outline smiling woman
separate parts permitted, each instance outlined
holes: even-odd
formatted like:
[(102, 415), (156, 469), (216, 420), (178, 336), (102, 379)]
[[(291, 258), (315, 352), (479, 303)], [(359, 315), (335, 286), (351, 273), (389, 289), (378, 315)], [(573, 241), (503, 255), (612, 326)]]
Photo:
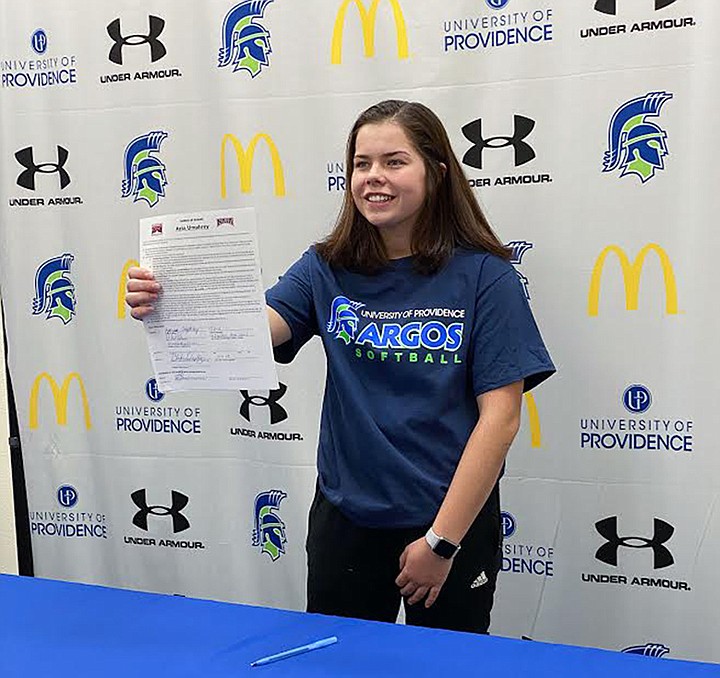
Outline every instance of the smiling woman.
[[(276, 362), (288, 363), (313, 336), (320, 336), (327, 358), (327, 378), (319, 433), (316, 492), (309, 516), (307, 611), (393, 622), (404, 600), (406, 623), (481, 633), (487, 632), (502, 555), (498, 482), (508, 449), (518, 429), (522, 395), (555, 372), (531, 312), (521, 283), (509, 260), (509, 254), (486, 221), (437, 116), (421, 103), (388, 100), (361, 112), (347, 139), (344, 202), (330, 235), (309, 249), (265, 295)], [(130, 268), (127, 299), (137, 319), (148, 315), (161, 290), (148, 271)]]
[(501, 559), (498, 481), (508, 449), (517, 430), (522, 392), (540, 383), (554, 371), (505, 248), (486, 221), (437, 116), (421, 103), (388, 100), (361, 112), (347, 139), (345, 197), (335, 227), (327, 238), (310, 249), (266, 294), (277, 361), (287, 363), (314, 334), (322, 336), (329, 371), (320, 430), (317, 491), (310, 512), (308, 540), (308, 611), (394, 622), (402, 597), (408, 624), (486, 633)]
[(351, 193), (356, 206), (365, 219), (378, 229), (389, 259), (394, 259), (410, 255), (412, 233), (427, 196), (425, 167), (422, 157), (415, 149), (401, 126), (392, 122), (365, 125), (358, 131), (352, 169)]
[(359, 116), (350, 132), (346, 149), (346, 189), (342, 206), (333, 232), (316, 247), (319, 254), (331, 264), (369, 273), (381, 269), (390, 260), (414, 255), (414, 269), (427, 273), (435, 272), (449, 259), (456, 247), (477, 248), (505, 259), (509, 259), (509, 253), (493, 232), (478, 204), (452, 148), (443, 124), (432, 111), (420, 103), (389, 100), (372, 106)]

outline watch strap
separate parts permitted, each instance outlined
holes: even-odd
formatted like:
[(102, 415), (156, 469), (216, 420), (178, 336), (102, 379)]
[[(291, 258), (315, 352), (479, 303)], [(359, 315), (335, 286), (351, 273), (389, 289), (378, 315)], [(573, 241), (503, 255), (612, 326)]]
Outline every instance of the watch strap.
[(430, 527), (425, 536), (426, 541), (435, 554), (445, 559), (452, 559), (460, 549), (460, 545), (450, 541), (439, 535)]

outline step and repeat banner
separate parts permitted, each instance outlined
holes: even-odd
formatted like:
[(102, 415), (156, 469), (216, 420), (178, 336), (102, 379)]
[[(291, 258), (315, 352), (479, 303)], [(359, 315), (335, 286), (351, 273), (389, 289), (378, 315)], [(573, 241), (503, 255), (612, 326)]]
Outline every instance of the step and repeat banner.
[(514, 250), (513, 261), (560, 373), (525, 399), (523, 422), (502, 485), (504, 540), (503, 565), (491, 631), (497, 634), (668, 657), (720, 661), (714, 630), (720, 625), (720, 589), (715, 582), (720, 543), (720, 463), (714, 429), (719, 400), (713, 365), (720, 322), (715, 311), (720, 84), (720, 6), (712, 0), (260, 0), (53, 2), (0, 0), (0, 279), (27, 481), (34, 562), (38, 576), (296, 609), (304, 608), (306, 517), (314, 487), (316, 442), (325, 366), (319, 341), (306, 347), (292, 365), (279, 367), (280, 387), (271, 391), (161, 393), (153, 379), (142, 325), (130, 319), (122, 302), (127, 270), (138, 258), (138, 219), (164, 214), (239, 207), (256, 208), (264, 283), (269, 286), (312, 243), (330, 230), (345, 187), (344, 142), (358, 112), (385, 98), (407, 98), (427, 103), (442, 118), (469, 180), (497, 232)]

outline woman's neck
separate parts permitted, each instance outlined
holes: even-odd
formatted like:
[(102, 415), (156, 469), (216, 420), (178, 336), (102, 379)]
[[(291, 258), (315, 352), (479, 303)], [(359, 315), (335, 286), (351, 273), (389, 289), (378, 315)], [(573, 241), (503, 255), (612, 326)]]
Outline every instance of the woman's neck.
[(411, 233), (404, 230), (400, 231), (381, 230), (380, 232), (385, 248), (387, 255), (389, 259), (400, 259), (412, 255), (411, 238)]

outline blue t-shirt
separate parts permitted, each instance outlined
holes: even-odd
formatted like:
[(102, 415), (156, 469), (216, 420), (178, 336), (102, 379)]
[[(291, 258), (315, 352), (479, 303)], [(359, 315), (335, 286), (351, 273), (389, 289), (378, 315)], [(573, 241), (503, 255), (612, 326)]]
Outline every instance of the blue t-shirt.
[(331, 267), (311, 247), (266, 294), (267, 303), (289, 324), (293, 338), (275, 349), (276, 361), (287, 364), (314, 334), (321, 337), (327, 358), (327, 373), (319, 436), (318, 463), (319, 484), (324, 496), (355, 523), (367, 527), (418, 527), (433, 521), (446, 493), (466, 443), (478, 419), (477, 395), (523, 379), (527, 391), (549, 377), (555, 370), (536, 325), (517, 274), (508, 262), (484, 252), (458, 250), (443, 268), (432, 276), (414, 272), (411, 257), (395, 260), (379, 274), (365, 275)]

